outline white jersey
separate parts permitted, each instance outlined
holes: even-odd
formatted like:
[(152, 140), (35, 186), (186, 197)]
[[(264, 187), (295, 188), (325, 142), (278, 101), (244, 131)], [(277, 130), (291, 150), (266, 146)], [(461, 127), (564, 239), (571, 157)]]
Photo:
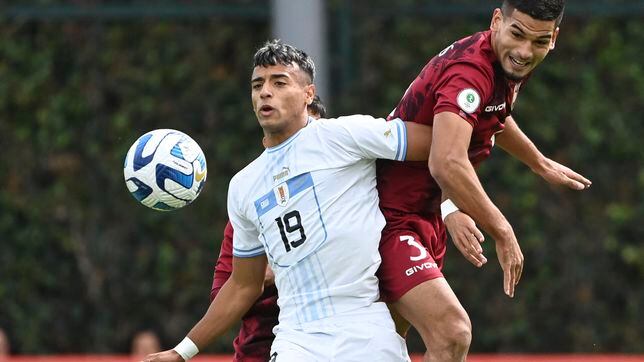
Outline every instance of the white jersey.
[(301, 327), (306, 323), (349, 312), (359, 314), (358, 309), (367, 307), (379, 299), (378, 282), (375, 274), (381, 261), (378, 249), (381, 232), (386, 222), (380, 210), (376, 184), (375, 158), (403, 160), (406, 154), (407, 137), (405, 124), (400, 120), (387, 121), (363, 115), (355, 115), (336, 119), (309, 120), (309, 124), (281, 144), (267, 150), (231, 179), (228, 198), (228, 213), (234, 229), (233, 252), (234, 257), (254, 257), (266, 253), (274, 274), (279, 296), (280, 326)]

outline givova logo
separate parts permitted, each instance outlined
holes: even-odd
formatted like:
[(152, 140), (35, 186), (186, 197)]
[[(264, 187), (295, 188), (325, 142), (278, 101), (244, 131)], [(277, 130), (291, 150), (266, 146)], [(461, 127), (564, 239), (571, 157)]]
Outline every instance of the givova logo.
[(494, 105), (486, 106), (485, 108), (485, 112), (495, 112), (504, 110), (506, 108), (506, 104), (505, 102), (503, 103), (498, 105)]
[(413, 266), (405, 271), (406, 276), (410, 276), (419, 271), (435, 268), (438, 268), (437, 263), (431, 262), (424, 262), (424, 263)]

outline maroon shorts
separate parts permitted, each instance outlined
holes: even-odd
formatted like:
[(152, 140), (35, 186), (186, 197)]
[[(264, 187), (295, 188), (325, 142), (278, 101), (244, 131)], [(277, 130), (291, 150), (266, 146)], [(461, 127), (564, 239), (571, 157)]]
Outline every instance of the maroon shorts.
[(398, 212), (387, 209), (382, 210), (387, 222), (383, 231), (379, 248), (382, 259), (381, 265), (377, 273), (379, 280), (381, 299), (385, 302), (389, 303), (397, 301), (407, 292), (416, 286), (426, 281), (442, 277), (443, 258), (446, 250), (446, 234), (445, 227), (439, 214), (433, 214), (426, 216)]

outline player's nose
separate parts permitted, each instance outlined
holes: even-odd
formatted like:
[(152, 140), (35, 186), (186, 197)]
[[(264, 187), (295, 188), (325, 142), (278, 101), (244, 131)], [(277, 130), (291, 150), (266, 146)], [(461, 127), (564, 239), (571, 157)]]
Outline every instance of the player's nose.
[(532, 46), (531, 42), (527, 41), (523, 41), (521, 45), (517, 47), (516, 52), (517, 59), (523, 62), (527, 62), (531, 60), (533, 55)]
[(272, 96), (272, 92), (269, 85), (265, 84), (264, 84), (261, 89), (260, 92), (260, 97), (263, 98), (271, 97)]

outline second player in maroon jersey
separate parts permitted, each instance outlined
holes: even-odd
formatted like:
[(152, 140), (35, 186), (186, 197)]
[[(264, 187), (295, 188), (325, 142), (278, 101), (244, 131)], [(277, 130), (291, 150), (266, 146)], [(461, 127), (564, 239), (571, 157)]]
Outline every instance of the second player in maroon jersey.
[(566, 167), (544, 156), (518, 127), (511, 114), (512, 108), (520, 89), (536, 67), (554, 47), (564, 6), (562, 0), (538, 0), (534, 1), (504, 0), (501, 9), (495, 9), (489, 30), (473, 34), (450, 45), (429, 61), (409, 87), (390, 117), (428, 125), (433, 128), (429, 164), (408, 162), (395, 164), (378, 160), (378, 187), (381, 207), (387, 223), (382, 235), (380, 250), (383, 259), (378, 273), (382, 298), (388, 302), (393, 312), (411, 323), (418, 330), (428, 350), (424, 361), (460, 361), (465, 359), (471, 339), (471, 325), (469, 317), (442, 275), (447, 231), (462, 254), (476, 266), (482, 266), (486, 261), (479, 243), (483, 237), (476, 224), (494, 238), (499, 260), (504, 272), (504, 292), (512, 298), (523, 268), (523, 255), (510, 224), (486, 194), (475, 172), (476, 167), (489, 156), (495, 143), (528, 166), (547, 181), (580, 190), (590, 186), (590, 181)]

